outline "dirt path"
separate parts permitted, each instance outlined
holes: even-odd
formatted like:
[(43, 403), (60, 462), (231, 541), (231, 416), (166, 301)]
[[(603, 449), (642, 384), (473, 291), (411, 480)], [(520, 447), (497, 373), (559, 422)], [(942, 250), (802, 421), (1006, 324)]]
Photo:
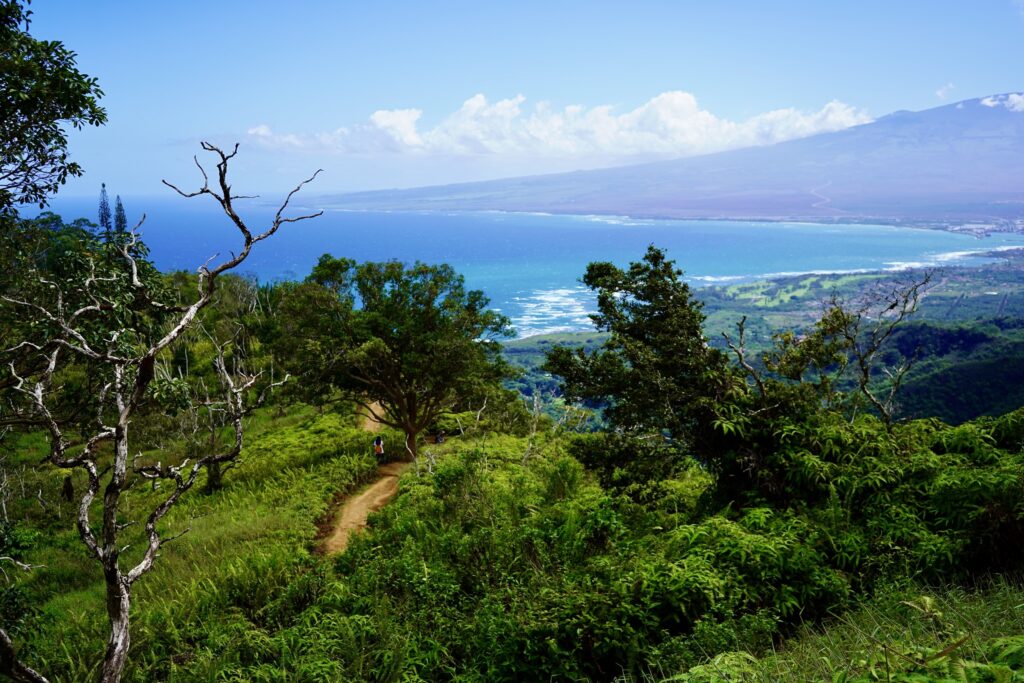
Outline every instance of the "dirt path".
[[(375, 433), (381, 431), (381, 424), (377, 421), (369, 414), (361, 414), (362, 420), (359, 426), (362, 430)], [(378, 402), (375, 402), (371, 404), (372, 411), (377, 414), (381, 414), (382, 408)]]
[(346, 500), (338, 513), (331, 535), (324, 540), (323, 550), (326, 555), (341, 553), (346, 549), (350, 538), (353, 533), (366, 527), (368, 514), (379, 510), (387, 504), (397, 493), (399, 476), (408, 467), (410, 463), (389, 463), (378, 468), (378, 478), (366, 488)]
[[(346, 549), (352, 534), (366, 527), (368, 515), (384, 507), (397, 493), (399, 475), (408, 467), (410, 463), (391, 463), (378, 467), (376, 480), (357, 493), (346, 499), (337, 514), (330, 533), (322, 542), (323, 554), (330, 555), (341, 553)], [(361, 413), (360, 428), (366, 432), (375, 433), (380, 431), (382, 425), (367, 413)], [(379, 403), (375, 402), (371, 406), (373, 412), (379, 414), (382, 409)]]

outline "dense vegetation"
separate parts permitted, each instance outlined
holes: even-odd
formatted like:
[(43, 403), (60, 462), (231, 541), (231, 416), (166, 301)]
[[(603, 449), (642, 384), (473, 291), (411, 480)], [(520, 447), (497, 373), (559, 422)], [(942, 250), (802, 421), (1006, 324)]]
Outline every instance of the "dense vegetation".
[[(984, 416), (997, 417), (1024, 404), (1024, 382), (1020, 382), (1024, 355), (1024, 285), (1024, 261), (1019, 253), (1003, 252), (1004, 261), (980, 268), (946, 268), (937, 270), (914, 316), (899, 328), (879, 355), (872, 374), (876, 385), (886, 384), (885, 369), (908, 357), (915, 360), (897, 397), (897, 412), (904, 418), (937, 417), (953, 425)], [(723, 287), (703, 287), (693, 292), (706, 314), (704, 328), (709, 345), (727, 351), (723, 334), (735, 335), (736, 322), (745, 318), (745, 338), (752, 362), (758, 365), (759, 355), (771, 349), (774, 335), (786, 329), (799, 336), (812, 330), (831, 296), (854, 303), (897, 283), (906, 275), (878, 274), (838, 276), (814, 275)], [(558, 379), (543, 370), (546, 352), (556, 345), (593, 351), (607, 337), (603, 332), (593, 331), (535, 336), (504, 344), (505, 356), (523, 372), (510, 383), (529, 397), (536, 390), (546, 397), (558, 392)]]
[[(1019, 569), (1024, 535), (1024, 410), (950, 427), (935, 419), (887, 423), (814, 369), (846, 352), (821, 324), (798, 354), (788, 337), (760, 362), (759, 386), (742, 366), (702, 343), (701, 311), (670, 262), (655, 250), (628, 272), (596, 267), (591, 283), (607, 292), (601, 333), (588, 350), (551, 352), (551, 367), (562, 365), (571, 394), (603, 407), (606, 431), (578, 433), (564, 420), (533, 412), (493, 387), (490, 402), (442, 420), (455, 439), (423, 449), (419, 467), (402, 478), (400, 497), (337, 559), (316, 556), (317, 524), (329, 523), (329, 502), (373, 473), (367, 436), (355, 428), (353, 405), (324, 388), (316, 410), (286, 392), (249, 420), (248, 445), (229, 477), (174, 509), (167, 526), (192, 530), (165, 549), (161, 560), (140, 587), (134, 642), (125, 680), (610, 680), (617, 677), (686, 680), (802, 680), (845, 672), (846, 680), (873, 680), (882, 671), (943, 677), (958, 666), (991, 674), (1016, 671), (1018, 641), (998, 639), (1021, 632), (1011, 615), (976, 640), (917, 597), (926, 585), (976, 585), (980, 577)], [(2, 592), (3, 626), (18, 637), (26, 661), (59, 679), (85, 680), (94, 674), (103, 637), (102, 582), (77, 547), (59, 474), (34, 467), (46, 445), (32, 430), (8, 437), (5, 471), (11, 476), (1, 554), (40, 568), (10, 576)], [(206, 330), (246, 323), (231, 350), (253, 364), (269, 364), (281, 329), (282, 293), (234, 279), (204, 316)], [(829, 663), (801, 664), (773, 651), (812, 624), (883, 609), (891, 620), (926, 624), (912, 639), (895, 631)], [(174, 369), (154, 405), (156, 424), (145, 436), (159, 457), (177, 462), (197, 447), (193, 433), (174, 428)], [(985, 345), (978, 334), (907, 325), (893, 345), (929, 338), (936, 355)], [(196, 335), (167, 362), (191, 370), (185, 383), (213, 377), (214, 335)], [(140, 484), (129, 497), (129, 507), (145, 509), (160, 493)], [(189, 286), (189, 276), (166, 277), (166, 289)], [(1009, 582), (996, 588), (1013, 601), (1020, 592)], [(959, 600), (982, 605), (969, 591)], [(60, 644), (85, 639), (80, 649)]]

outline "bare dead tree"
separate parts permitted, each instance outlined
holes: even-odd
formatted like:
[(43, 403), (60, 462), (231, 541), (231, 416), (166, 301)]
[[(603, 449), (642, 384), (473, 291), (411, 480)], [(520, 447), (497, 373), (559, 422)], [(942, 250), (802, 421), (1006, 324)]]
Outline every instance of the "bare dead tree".
[(37, 568), (40, 568), (44, 565), (34, 565), (22, 562), (10, 556), (0, 556), (0, 571), (5, 581), (10, 581), (3, 564), (11, 564), (16, 568), (21, 570), (27, 572)]
[[(223, 402), (234, 430), (234, 441), (224, 449), (175, 465), (141, 465), (129, 456), (131, 425), (154, 378), (158, 358), (195, 323), (200, 312), (212, 302), (219, 276), (239, 266), (248, 256), (253, 246), (275, 234), (281, 226), (319, 216), (322, 212), (289, 217), (284, 215), (293, 196), (321, 172), (299, 183), (285, 198), (265, 231), (254, 233), (236, 211), (234, 201), (245, 197), (233, 193), (228, 181), (228, 163), (237, 154), (238, 144), (229, 153), (205, 141), (202, 148), (216, 157), (216, 175), (213, 186), (202, 164), (194, 158), (204, 182), (199, 190), (187, 193), (167, 181), (163, 182), (185, 198), (208, 195), (216, 201), (242, 238), (241, 250), (215, 265), (216, 255), (198, 269), (197, 296), (191, 304), (173, 305), (158, 301), (145, 285), (130, 247), (138, 241), (138, 226), (132, 229), (126, 246), (120, 248), (136, 299), (171, 316), (169, 323), (149, 338), (135, 330), (114, 329), (99, 343), (85, 331), (86, 324), (101, 318), (116, 306), (105, 290), (109, 283), (93, 269), (75, 287), (87, 302), (76, 308), (67, 306), (68, 296), (57, 282), (42, 282), (54, 293), (53, 305), (4, 296), (5, 301), (28, 312), (57, 333), (44, 342), (23, 342), (10, 350), (35, 352), (40, 370), (33, 375), (21, 374), (13, 362), (10, 366), (16, 392), (23, 397), (25, 418), (41, 425), (49, 432), (50, 452), (45, 461), (61, 469), (83, 469), (88, 480), (77, 507), (77, 530), (90, 555), (102, 566), (110, 631), (99, 680), (114, 683), (120, 680), (130, 646), (130, 610), (133, 585), (151, 570), (161, 548), (179, 535), (168, 535), (157, 526), (207, 467), (234, 461), (242, 450), (246, 394), (254, 387), (259, 375), (236, 377), (221, 363), (217, 366), (225, 391)], [(72, 449), (65, 427), (50, 407), (56, 390), (55, 377), (66, 357), (99, 365), (108, 379), (95, 399), (95, 425), (80, 449)], [(170, 483), (170, 493), (147, 515), (144, 525), (145, 548), (140, 560), (130, 567), (122, 566), (123, 531), (134, 522), (121, 520), (123, 496), (134, 481), (129, 475)], [(0, 671), (18, 681), (47, 681), (44, 677), (18, 661), (11, 639), (0, 629)], [(102, 521), (98, 531), (93, 531), (92, 505), (101, 494)], [(111, 460), (106, 469), (100, 469), (101, 458)]]
[(9, 636), (4, 630), (0, 628), (0, 672), (14, 680), (30, 683), (49, 683), (48, 679), (23, 663), (19, 660), (14, 644)]
[(879, 357), (899, 326), (915, 312), (932, 279), (932, 272), (927, 272), (921, 279), (892, 285), (887, 289), (870, 293), (853, 306), (832, 295), (823, 320), (845, 343), (859, 392), (878, 413), (888, 429), (894, 421), (897, 394), (906, 376), (917, 360), (916, 354), (901, 357), (895, 365), (881, 368), (888, 380), (888, 389), (877, 389), (872, 383), (872, 371), (878, 364)]
[[(212, 453), (217, 451), (221, 431), (229, 425), (233, 427), (237, 441), (238, 427), (241, 419), (264, 404), (271, 391), (289, 382), (290, 374), (275, 382), (272, 376), (254, 401), (245, 403), (242, 399), (246, 391), (262, 376), (262, 372), (246, 373), (234, 357), (231, 369), (226, 359), (225, 346), (237, 340), (239, 329), (235, 333), (233, 339), (227, 343), (218, 341), (201, 325), (200, 330), (205, 334), (215, 350), (214, 366), (218, 373), (223, 394), (222, 398), (213, 397), (203, 382), (201, 387), (202, 395), (189, 411), (194, 435), (204, 428), (206, 433), (205, 452)], [(229, 459), (211, 459), (205, 467), (207, 476), (206, 491), (211, 492), (222, 487), (224, 474), (239, 465), (240, 461), (237, 455)]]
[(8, 470), (5, 464), (8, 456), (0, 457), (0, 518), (4, 522), (9, 522), (7, 504), (11, 496), (10, 480)]
[[(527, 446), (520, 461), (524, 466), (530, 459), (542, 456), (554, 443), (555, 439), (549, 439), (538, 448), (536, 441), (545, 413), (542, 392), (535, 390), (531, 399), (524, 399), (528, 404), (533, 403), (530, 408), (531, 420), (530, 431), (527, 438)], [(557, 418), (544, 426), (544, 430), (555, 437), (568, 433), (578, 432), (584, 427), (590, 418), (590, 412), (581, 406), (563, 402), (558, 411)]]
[(743, 369), (747, 375), (753, 379), (760, 395), (764, 397), (766, 393), (765, 385), (760, 373), (751, 365), (746, 356), (745, 339), (746, 324), (747, 316), (744, 315), (737, 324), (737, 340), (734, 342), (732, 338), (723, 331), (722, 336), (725, 340), (728, 347), (736, 357), (739, 364)]

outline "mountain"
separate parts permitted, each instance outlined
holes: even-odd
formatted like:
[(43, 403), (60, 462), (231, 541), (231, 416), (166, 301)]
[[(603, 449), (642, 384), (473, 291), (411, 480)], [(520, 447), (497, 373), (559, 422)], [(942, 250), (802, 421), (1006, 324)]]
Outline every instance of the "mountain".
[(334, 196), (327, 199), (334, 208), (356, 210), (495, 210), (674, 218), (748, 218), (847, 221), (863, 220), (956, 222), (1004, 220), (1024, 216), (1024, 95), (1013, 93), (970, 100), (918, 112), (899, 111), (862, 126), (771, 145), (639, 165), (402, 190), (364, 192)]

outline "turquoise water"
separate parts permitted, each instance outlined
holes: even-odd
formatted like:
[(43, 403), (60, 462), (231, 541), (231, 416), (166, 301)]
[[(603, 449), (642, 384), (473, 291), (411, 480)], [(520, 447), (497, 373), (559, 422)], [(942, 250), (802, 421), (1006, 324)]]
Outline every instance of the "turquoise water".
[[(812, 272), (850, 272), (932, 265), (982, 263), (979, 252), (1024, 245), (1024, 235), (999, 234), (983, 239), (940, 231), (876, 225), (828, 225), (724, 221), (641, 220), (621, 218), (494, 213), (370, 213), (334, 211), (310, 221), (283, 226), (277, 236), (257, 246), (241, 270), (264, 280), (305, 277), (322, 252), (364, 260), (399, 259), (405, 261), (448, 262), (465, 276), (468, 286), (485, 290), (495, 307), (511, 317), (519, 335), (588, 328), (594, 297), (578, 282), (588, 262), (605, 259), (623, 265), (640, 258), (650, 243), (666, 249), (694, 286), (752, 280), (768, 276)], [(237, 249), (238, 240), (231, 225), (200, 199), (144, 202), (150, 212), (142, 231), (157, 265), (163, 269), (193, 269), (213, 254)], [(95, 214), (95, 203), (63, 202), (53, 208), (66, 217)], [(244, 214), (256, 231), (268, 223), (271, 212), (257, 207)], [(126, 202), (130, 220), (135, 207)]]

